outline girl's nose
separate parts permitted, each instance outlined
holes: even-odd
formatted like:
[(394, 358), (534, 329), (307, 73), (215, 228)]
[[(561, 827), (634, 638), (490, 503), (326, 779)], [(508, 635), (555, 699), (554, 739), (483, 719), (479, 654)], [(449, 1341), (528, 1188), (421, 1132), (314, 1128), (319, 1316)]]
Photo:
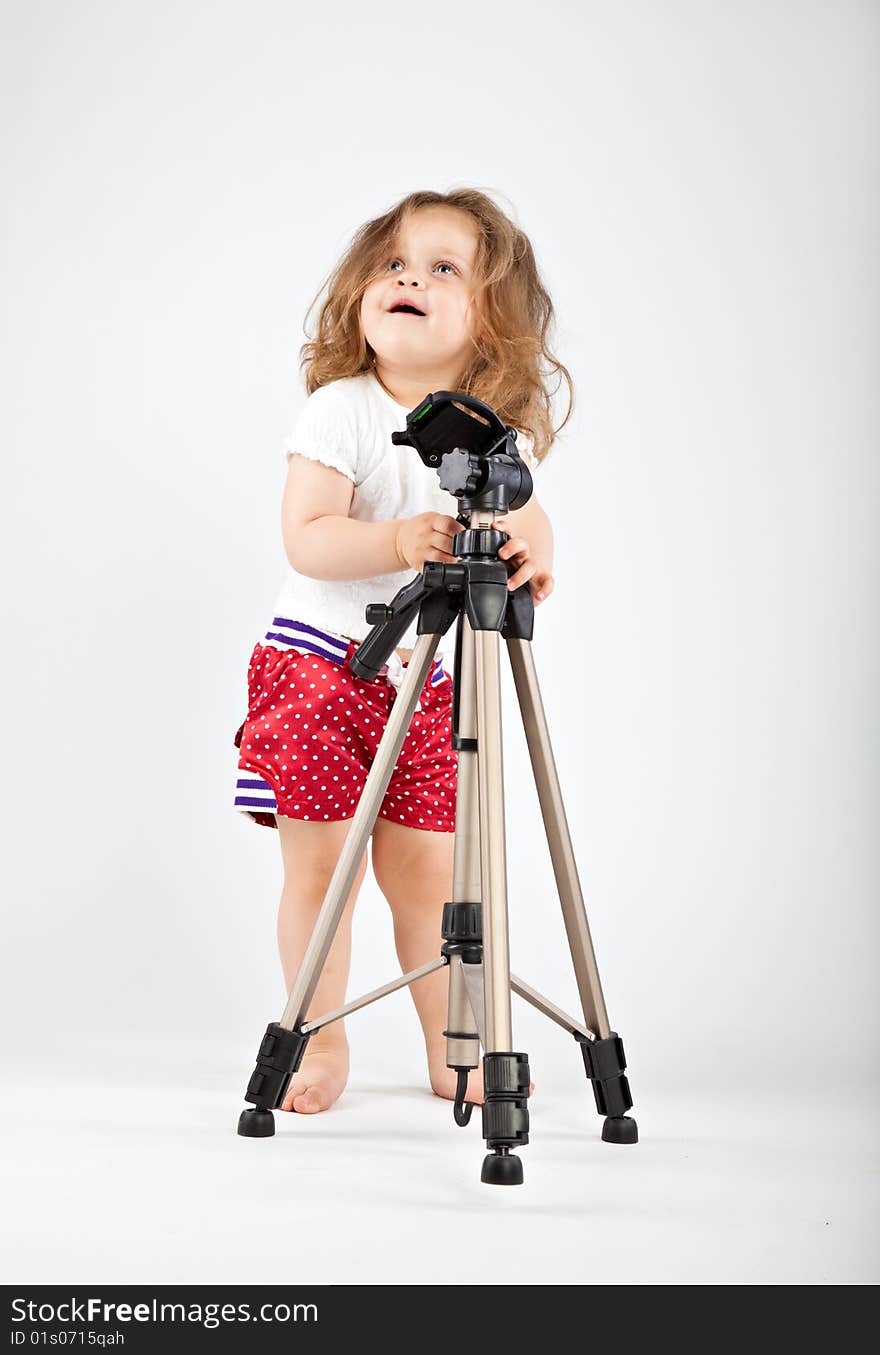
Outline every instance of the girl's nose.
[(422, 290), (424, 284), (419, 273), (412, 268), (408, 267), (401, 272), (397, 272), (397, 277), (398, 283), (402, 286), (412, 287), (414, 285)]

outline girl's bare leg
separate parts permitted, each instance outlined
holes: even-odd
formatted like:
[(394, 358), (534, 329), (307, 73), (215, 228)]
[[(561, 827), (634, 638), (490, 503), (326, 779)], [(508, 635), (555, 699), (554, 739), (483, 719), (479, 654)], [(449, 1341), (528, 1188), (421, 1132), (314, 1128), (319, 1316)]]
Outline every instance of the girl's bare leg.
[[(305, 822), (278, 815), (277, 820), (285, 871), (285, 876), (278, 916), (277, 934), (286, 988), (289, 993), (301, 963), (351, 822)], [(292, 1078), (280, 1109), (312, 1114), (326, 1109), (336, 1101), (346, 1085), (349, 1069), (349, 1049), (342, 1019), (318, 1030), (309, 1040), (299, 1069)], [(306, 1015), (307, 1020), (344, 1005), (350, 965), (352, 919), (354, 906), (366, 869), (368, 855), (365, 851), (326, 961)]]

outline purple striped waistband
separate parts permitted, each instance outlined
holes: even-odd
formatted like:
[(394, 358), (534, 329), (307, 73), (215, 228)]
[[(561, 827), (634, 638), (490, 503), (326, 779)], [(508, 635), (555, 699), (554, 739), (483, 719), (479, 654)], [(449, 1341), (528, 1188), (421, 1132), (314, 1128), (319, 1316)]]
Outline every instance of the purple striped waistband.
[[(293, 619), (275, 616), (263, 642), (280, 649), (292, 649), (302, 653), (312, 653), (342, 666), (346, 658), (350, 642), (346, 637)], [(387, 676), (392, 685), (399, 687), (403, 672), (401, 660), (394, 650), (387, 666)], [(429, 683), (434, 686), (446, 681), (451, 681), (451, 675), (444, 669), (442, 659), (434, 659)]]

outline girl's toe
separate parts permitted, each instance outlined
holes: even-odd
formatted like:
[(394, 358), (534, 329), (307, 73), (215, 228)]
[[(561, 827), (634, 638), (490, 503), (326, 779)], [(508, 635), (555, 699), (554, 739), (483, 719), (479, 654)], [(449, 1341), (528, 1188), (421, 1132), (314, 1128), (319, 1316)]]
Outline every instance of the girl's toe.
[(284, 1111), (292, 1111), (294, 1108), (294, 1100), (299, 1093), (298, 1089), (295, 1089), (292, 1082), (286, 1091), (282, 1101), (281, 1108)]
[(294, 1109), (299, 1112), (308, 1113), (318, 1112), (321, 1109), (320, 1098), (315, 1088), (310, 1087), (297, 1096), (294, 1101)]

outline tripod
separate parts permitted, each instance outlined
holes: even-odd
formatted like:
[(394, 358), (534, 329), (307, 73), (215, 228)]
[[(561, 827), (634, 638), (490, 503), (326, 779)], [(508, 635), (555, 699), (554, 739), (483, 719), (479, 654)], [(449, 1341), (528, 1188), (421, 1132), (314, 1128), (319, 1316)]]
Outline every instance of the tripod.
[[(495, 518), (526, 503), (531, 493), (531, 476), (515, 449), (516, 430), (505, 427), (487, 404), (457, 391), (429, 394), (407, 418), (407, 432), (393, 433), (392, 441), (412, 445), (459, 502), (461, 531), (454, 542), (455, 565), (431, 561), (390, 603), (367, 606), (366, 618), (373, 628), (349, 661), (356, 676), (374, 679), (416, 613), (418, 638), (280, 1021), (268, 1025), (244, 1099), (253, 1106), (240, 1114), (238, 1133), (253, 1138), (274, 1134), (274, 1115), (315, 1031), (444, 966), (448, 968), (447, 1066), (458, 1072), (453, 1119), (464, 1127), (474, 1106), (464, 1100), (469, 1070), (476, 1068), (483, 1048), (482, 1134), (489, 1151), (482, 1164), (482, 1182), (515, 1185), (523, 1181), (522, 1161), (513, 1150), (528, 1143), (529, 1056), (513, 1049), (511, 991), (518, 994), (570, 1034), (579, 1045), (607, 1143), (637, 1142), (622, 1041), (609, 1025), (531, 650), (534, 610), (528, 585), (509, 592), (507, 567), (497, 552), (509, 536), (493, 526)], [(331, 1012), (305, 1019), (439, 641), (454, 621), (457, 625), (453, 684), (452, 746), (458, 754), (452, 899), (443, 905), (440, 957)], [(580, 1022), (510, 972), (501, 718), (500, 637), (506, 640), (584, 1020)]]

